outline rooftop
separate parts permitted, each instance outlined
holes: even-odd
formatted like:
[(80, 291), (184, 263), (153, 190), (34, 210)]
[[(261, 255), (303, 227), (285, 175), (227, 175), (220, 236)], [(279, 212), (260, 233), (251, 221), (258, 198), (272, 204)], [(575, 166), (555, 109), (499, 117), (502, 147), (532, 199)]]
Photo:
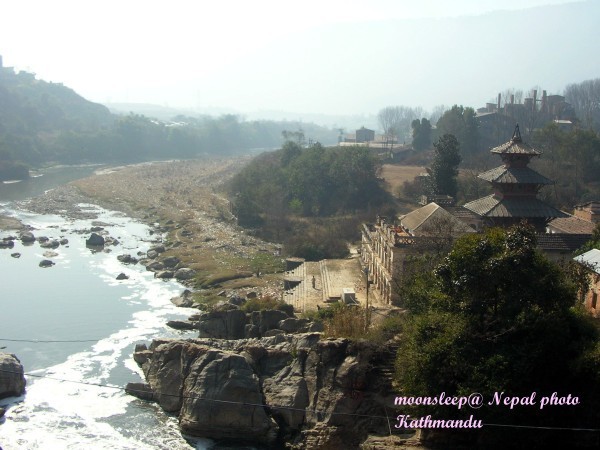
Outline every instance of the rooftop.
[(554, 182), (529, 167), (511, 167), (501, 166), (482, 173), (478, 175), (478, 178), (494, 183), (511, 184), (528, 184), (545, 185), (554, 184)]
[(536, 235), (537, 239), (537, 246), (541, 251), (552, 252), (573, 253), (584, 245), (587, 241), (588, 237), (584, 235), (570, 234), (541, 233), (541, 234)]
[(600, 275), (600, 250), (596, 249), (593, 249), (580, 255), (574, 258), (575, 261), (582, 263), (587, 264), (591, 267), (594, 272)]
[(541, 152), (534, 149), (528, 144), (522, 141), (522, 140), (518, 124), (516, 125), (515, 130), (511, 139), (511, 140), (499, 146), (492, 149), (490, 153), (503, 154), (520, 154), (524, 155), (537, 156), (541, 155)]
[(545, 218), (549, 219), (559, 217), (566, 217), (566, 214), (547, 204), (536, 198), (529, 197), (519, 198), (498, 198), (494, 194), (475, 200), (464, 205), (465, 208), (483, 217), (498, 218)]
[(574, 234), (582, 234), (591, 236), (594, 230), (595, 224), (591, 222), (569, 214), (567, 217), (556, 218), (549, 222), (548, 227), (554, 231), (559, 233)]
[(400, 217), (400, 221), (403, 228), (413, 235), (426, 235), (433, 232), (439, 231), (440, 224), (444, 223), (449, 224), (452, 228), (452, 234), (461, 234), (475, 232), (472, 228), (457, 218), (452, 214), (437, 204), (433, 202)]

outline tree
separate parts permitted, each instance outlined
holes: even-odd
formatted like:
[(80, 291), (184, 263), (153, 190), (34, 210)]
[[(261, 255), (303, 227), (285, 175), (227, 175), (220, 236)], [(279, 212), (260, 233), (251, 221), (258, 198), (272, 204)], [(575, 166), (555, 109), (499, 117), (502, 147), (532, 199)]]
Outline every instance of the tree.
[(434, 144), (435, 150), (435, 154), (433, 164), (428, 170), (432, 194), (437, 195), (448, 195), (456, 198), (457, 190), (457, 183), (456, 178), (458, 174), (458, 166), (461, 161), (460, 150), (460, 146), (455, 136), (450, 134), (445, 134)]
[(591, 80), (587, 80), (580, 83), (571, 84), (566, 87), (564, 93), (566, 101), (572, 105), (578, 118), (582, 121), (585, 127), (600, 131), (600, 78)]
[[(432, 274), (429, 284), (418, 283), (414, 297), (428, 303), (408, 318), (403, 335), (403, 344), (397, 360), (397, 379), (403, 395), (430, 397), (465, 395), (478, 391), (484, 399), (481, 409), (459, 410), (441, 405), (419, 408), (418, 414), (434, 414), (444, 418), (467, 417), (472, 414), (486, 423), (540, 427), (590, 427), (600, 418), (596, 406), (600, 400), (597, 384), (600, 380), (600, 348), (598, 344), (598, 331), (589, 320), (575, 309), (576, 289), (565, 273), (536, 250), (535, 232), (531, 228), (520, 226), (508, 230), (488, 229), (485, 234), (472, 234), (459, 239), (451, 252)], [(519, 448), (539, 448), (551, 445), (584, 448), (586, 436), (557, 431), (523, 430), (484, 427), (477, 436), (479, 448), (514, 448), (515, 437), (519, 436)], [(535, 392), (537, 404), (529, 407), (510, 408), (493, 404), (494, 392), (523, 398)], [(550, 396), (554, 392), (579, 398), (578, 406), (540, 409), (541, 396)]]
[(406, 134), (410, 132), (410, 124), (413, 119), (422, 113), (422, 108), (418, 108), (414, 109), (406, 106), (388, 106), (388, 107), (381, 109), (378, 114), (378, 122), (388, 140), (393, 143), (396, 139), (405, 138)]
[(431, 146), (432, 140), (432, 127), (430, 121), (425, 118), (420, 119), (422, 120), (417, 119), (413, 120), (412, 125), (412, 134), (413, 140), (412, 144), (414, 149), (419, 151), (427, 149)]
[(297, 131), (282, 130), (282, 136), (286, 142), (289, 141), (294, 142), (300, 146), (304, 146), (305, 142), (305, 136), (304, 132), (300, 127)]
[(437, 122), (437, 127), (438, 135), (451, 134), (455, 136), (460, 144), (463, 154), (471, 156), (476, 154), (479, 144), (479, 134), (478, 125), (474, 109), (470, 107), (466, 107), (455, 105), (449, 110), (447, 110)]

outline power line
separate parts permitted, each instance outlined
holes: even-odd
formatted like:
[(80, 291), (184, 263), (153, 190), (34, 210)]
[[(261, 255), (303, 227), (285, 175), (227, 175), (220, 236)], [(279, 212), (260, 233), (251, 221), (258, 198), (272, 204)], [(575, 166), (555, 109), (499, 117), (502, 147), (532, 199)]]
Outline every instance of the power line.
[[(37, 378), (46, 379), (62, 382), (66, 382), (90, 386), (100, 387), (129, 392), (137, 392), (147, 394), (152, 393), (153, 396), (175, 397), (185, 399), (191, 399), (209, 402), (245, 406), (261, 407), (269, 409), (279, 409), (321, 415), (337, 415), (388, 420), (389, 426), (389, 416), (384, 416), (352, 413), (334, 412), (336, 411), (328, 412), (288, 406), (269, 405), (260, 403), (214, 399), (199, 396), (171, 394), (135, 389), (127, 389), (121, 386), (117, 386), (83, 381), (63, 379), (49, 376), (29, 373), (23, 373), (1, 369), (0, 372), (24, 375)], [(554, 430), (559, 431), (575, 431), (600, 432), (600, 429), (590, 428), (549, 427), (506, 424), (501, 424), (483, 423), (483, 426), (526, 429)]]

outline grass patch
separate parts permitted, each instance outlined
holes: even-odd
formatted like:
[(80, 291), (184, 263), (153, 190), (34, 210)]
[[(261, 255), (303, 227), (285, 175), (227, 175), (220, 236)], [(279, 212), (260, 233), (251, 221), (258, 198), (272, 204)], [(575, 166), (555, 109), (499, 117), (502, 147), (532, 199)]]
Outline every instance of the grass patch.
[(285, 267), (284, 260), (280, 256), (276, 256), (271, 253), (267, 252), (259, 252), (251, 257), (249, 266), (253, 272), (259, 271), (262, 273), (280, 273), (284, 271)]
[(199, 280), (199, 287), (204, 288), (216, 287), (216, 286), (228, 281), (232, 280), (236, 280), (242, 278), (248, 278), (253, 276), (253, 272), (240, 272), (233, 270), (229, 269), (225, 269), (213, 274), (212, 274), (206, 278), (202, 281)]
[(200, 309), (204, 311), (212, 311), (215, 307), (217, 303), (224, 300), (224, 298), (215, 294), (211, 293), (194, 293), (193, 298), (194, 302), (198, 305), (200, 305)]
[(293, 306), (286, 303), (280, 300), (267, 296), (268, 297), (253, 298), (248, 300), (241, 308), (243, 311), (248, 313), (257, 311), (268, 310), (280, 310), (286, 312), (289, 316), (293, 315)]

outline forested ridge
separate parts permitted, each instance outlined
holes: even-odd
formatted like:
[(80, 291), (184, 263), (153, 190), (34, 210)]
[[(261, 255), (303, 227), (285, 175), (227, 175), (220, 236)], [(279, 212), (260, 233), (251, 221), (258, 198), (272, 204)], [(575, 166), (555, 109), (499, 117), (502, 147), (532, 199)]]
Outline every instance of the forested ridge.
[(33, 74), (24, 72), (16, 73), (10, 68), (0, 68), (0, 177), (4, 179), (23, 176), (23, 169), (51, 164), (110, 163), (136, 162), (152, 159), (191, 158), (206, 155), (226, 156), (243, 153), (258, 148), (275, 148), (281, 146), (283, 130), (302, 127), (307, 136), (327, 143), (336, 141), (338, 132), (311, 124), (300, 124), (296, 122), (246, 121), (235, 115), (191, 117), (178, 116), (168, 123), (134, 113), (124, 116), (111, 114), (105, 106), (87, 101), (71, 89), (60, 84), (37, 80)]

